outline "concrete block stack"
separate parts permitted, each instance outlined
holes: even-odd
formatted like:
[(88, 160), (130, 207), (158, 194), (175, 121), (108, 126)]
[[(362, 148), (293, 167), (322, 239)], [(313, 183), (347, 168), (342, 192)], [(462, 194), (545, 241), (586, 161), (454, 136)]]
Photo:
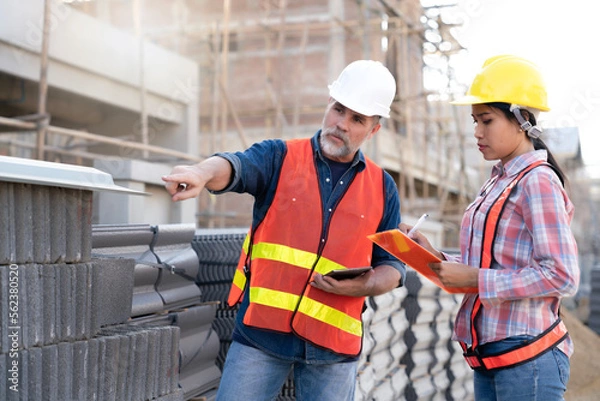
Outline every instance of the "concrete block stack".
[(432, 399), (463, 400), (472, 396), (472, 373), (462, 358), (462, 352), (457, 351), (461, 348), (451, 338), (454, 318), (460, 302), (460, 296), (447, 293), (411, 269), (408, 269), (407, 286), (408, 294), (402, 303), (402, 308), (406, 313), (406, 317), (410, 324), (404, 334), (403, 340), (407, 345), (407, 351), (401, 361), (405, 366), (409, 381), (404, 395), (407, 400)]
[(131, 296), (128, 326), (137, 326), (141, 329), (156, 328), (175, 328), (179, 330), (178, 345), (171, 355), (176, 355), (179, 366), (177, 385), (186, 399), (198, 397), (208, 400), (215, 396), (221, 374), (216, 362), (220, 347), (218, 335), (212, 327), (218, 303), (205, 299), (201, 289), (196, 283), (200, 265), (197, 255), (192, 246), (195, 228), (193, 224), (163, 225), (130, 224), (126, 225), (97, 225), (92, 228), (92, 255), (109, 260), (121, 260), (118, 258), (127, 258), (134, 261), (134, 284), (130, 292)]
[(590, 312), (587, 324), (595, 333), (600, 334), (600, 266), (595, 266), (591, 271), (591, 279), (590, 308)]
[[(126, 259), (104, 260), (91, 257), (92, 190), (112, 190), (126, 192), (112, 184), (112, 179), (93, 169), (5, 157), (0, 157), (0, 400), (7, 400), (167, 400), (183, 400), (183, 394), (178, 387), (178, 361), (174, 358), (160, 359), (159, 368), (145, 377), (160, 384), (148, 390), (131, 386), (128, 379), (151, 358), (158, 358), (164, 346), (171, 350), (178, 341), (180, 330), (176, 327), (163, 328), (153, 327), (143, 330), (110, 330), (111, 326), (124, 323), (130, 315), (133, 286), (133, 261)], [(161, 380), (168, 371), (169, 380)]]
[(402, 399), (408, 380), (405, 367), (400, 363), (402, 356), (407, 352), (407, 347), (402, 338), (404, 333), (409, 326), (404, 311), (398, 307), (407, 294), (406, 287), (401, 287), (387, 293), (374, 297), (367, 298), (367, 308), (363, 314), (364, 335), (363, 340), (363, 348), (358, 370), (358, 377), (355, 398), (357, 400), (382, 399)]
[(202, 292), (203, 301), (213, 301), (218, 303), (215, 320), (213, 326), (220, 339), (220, 348), (217, 363), (218, 367), (222, 369), (227, 352), (231, 343), (231, 339), (238, 307), (231, 308), (227, 307), (227, 299), (244, 240), (248, 230), (240, 229), (202, 229), (197, 230), (192, 241), (192, 246), (198, 256), (199, 264), (197, 283)]

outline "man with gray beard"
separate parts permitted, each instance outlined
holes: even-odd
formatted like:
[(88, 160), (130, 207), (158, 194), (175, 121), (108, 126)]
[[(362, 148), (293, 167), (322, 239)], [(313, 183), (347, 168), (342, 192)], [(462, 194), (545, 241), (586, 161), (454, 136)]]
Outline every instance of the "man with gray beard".
[[(253, 221), (244, 245), (228, 299), (229, 306), (240, 305), (217, 396), (217, 401), (250, 400), (274, 400), (292, 369), (297, 401), (330, 400), (353, 400), (358, 361), (362, 347), (362, 314), (365, 297), (382, 294), (404, 284), (405, 267), (395, 258), (368, 240), (367, 235), (396, 228), (401, 221), (398, 192), (392, 177), (362, 153), (360, 147), (381, 129), (380, 118), (389, 118), (390, 107), (396, 92), (396, 80), (382, 63), (370, 60), (358, 60), (348, 65), (329, 89), (329, 98), (321, 129), (311, 138), (288, 140), (266, 140), (255, 144), (243, 152), (219, 153), (194, 166), (175, 166), (170, 175), (162, 178), (174, 202), (196, 197), (205, 188), (213, 194), (228, 192), (248, 193), (254, 196)], [(353, 277), (343, 279), (329, 274), (332, 270), (342, 270)]]

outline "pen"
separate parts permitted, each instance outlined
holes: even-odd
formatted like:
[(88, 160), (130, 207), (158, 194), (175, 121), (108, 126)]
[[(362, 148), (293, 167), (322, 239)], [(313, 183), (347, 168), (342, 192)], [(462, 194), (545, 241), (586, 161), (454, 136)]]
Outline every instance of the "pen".
[(409, 231), (407, 234), (408, 238), (409, 237), (418, 229), (418, 227), (430, 216), (426, 213), (422, 215), (415, 224)]

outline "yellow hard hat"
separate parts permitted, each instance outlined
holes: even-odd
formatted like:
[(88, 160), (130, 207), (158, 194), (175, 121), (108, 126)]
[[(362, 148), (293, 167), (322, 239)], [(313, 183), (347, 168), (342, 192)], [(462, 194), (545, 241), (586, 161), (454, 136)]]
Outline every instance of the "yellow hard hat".
[(542, 111), (549, 111), (546, 87), (542, 76), (537, 66), (528, 60), (513, 55), (499, 55), (487, 59), (479, 72), (475, 77), (466, 95), (463, 97), (451, 102), (451, 104), (464, 105), (498, 102), (513, 104), (526, 108), (533, 108)]

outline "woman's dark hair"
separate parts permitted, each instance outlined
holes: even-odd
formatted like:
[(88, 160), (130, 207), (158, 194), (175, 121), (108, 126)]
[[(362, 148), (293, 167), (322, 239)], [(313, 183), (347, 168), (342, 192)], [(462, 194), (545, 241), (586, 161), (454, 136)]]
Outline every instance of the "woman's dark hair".
[[(548, 159), (548, 163), (553, 167), (564, 187), (566, 180), (566, 174), (563, 172), (555, 158), (542, 139), (538, 137), (539, 138), (530, 138), (536, 150), (542, 149), (547, 151)], [(493, 102), (491, 103), (485, 103), (489, 106), (500, 110), (510, 120), (515, 122), (519, 125), (517, 118), (510, 109), (510, 104), (501, 102)], [(530, 112), (526, 109), (521, 109), (521, 112), (524, 118), (529, 121), (532, 125), (536, 126), (536, 119), (533, 113)]]

